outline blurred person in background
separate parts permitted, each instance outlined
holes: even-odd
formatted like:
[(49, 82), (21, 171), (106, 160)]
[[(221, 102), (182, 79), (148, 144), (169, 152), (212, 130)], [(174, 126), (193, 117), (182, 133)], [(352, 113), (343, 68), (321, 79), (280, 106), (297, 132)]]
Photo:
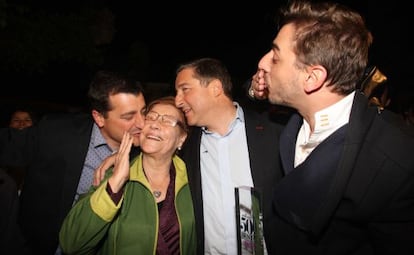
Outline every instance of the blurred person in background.
[[(20, 130), (30, 127), (36, 123), (36, 116), (34, 112), (25, 107), (16, 107), (10, 115), (8, 126), (13, 129)], [(14, 166), (12, 165), (3, 164), (1, 167), (12, 177), (15, 182), (17, 186), (18, 192), (20, 194), (23, 184), (25, 174), (27, 169), (27, 165)], [(5, 137), (4, 139), (9, 139), (9, 137)], [(3, 153), (1, 156), (0, 157), (3, 157)]]
[(34, 112), (31, 111), (23, 108), (17, 108), (11, 115), (9, 123), (9, 127), (21, 130), (22, 129), (32, 126), (35, 122), (36, 120)]

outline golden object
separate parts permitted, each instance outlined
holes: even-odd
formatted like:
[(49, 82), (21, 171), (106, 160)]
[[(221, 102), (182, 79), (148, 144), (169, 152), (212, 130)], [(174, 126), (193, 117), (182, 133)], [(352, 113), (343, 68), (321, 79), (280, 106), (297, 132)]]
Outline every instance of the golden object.
[(377, 86), (387, 81), (387, 77), (375, 66), (373, 66), (369, 68), (363, 81), (361, 84), (361, 91), (368, 97), (369, 97)]

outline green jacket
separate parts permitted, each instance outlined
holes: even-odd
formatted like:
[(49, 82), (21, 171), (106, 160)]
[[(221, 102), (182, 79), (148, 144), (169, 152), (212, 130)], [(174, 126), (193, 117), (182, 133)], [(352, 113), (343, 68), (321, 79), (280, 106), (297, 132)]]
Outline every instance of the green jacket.
[[(142, 164), (142, 153), (132, 163), (130, 169), (130, 179), (126, 184), (123, 195), (119, 203), (115, 205), (106, 190), (107, 179), (112, 173), (113, 168), (107, 171), (106, 178), (97, 189), (92, 188), (88, 194), (77, 202), (66, 217), (60, 231), (60, 244), (65, 254), (103, 254), (107, 255), (118, 254), (155, 254), (158, 236), (159, 219), (157, 204), (149, 188), (149, 184), (144, 175)], [(173, 156), (173, 161), (176, 171), (175, 194), (175, 205), (180, 227), (180, 255), (191, 255), (196, 253), (196, 239), (195, 224), (192, 200), (188, 183), (185, 163), (177, 156)]]

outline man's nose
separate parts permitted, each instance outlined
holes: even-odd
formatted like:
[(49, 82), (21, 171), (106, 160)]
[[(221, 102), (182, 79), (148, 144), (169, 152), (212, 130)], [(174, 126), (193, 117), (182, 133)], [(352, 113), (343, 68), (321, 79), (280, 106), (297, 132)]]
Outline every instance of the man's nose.
[(176, 107), (180, 108), (180, 107), (182, 103), (182, 97), (178, 92), (175, 97), (175, 101)]
[(145, 120), (144, 115), (142, 113), (138, 113), (135, 118), (135, 126), (142, 128), (144, 126)]

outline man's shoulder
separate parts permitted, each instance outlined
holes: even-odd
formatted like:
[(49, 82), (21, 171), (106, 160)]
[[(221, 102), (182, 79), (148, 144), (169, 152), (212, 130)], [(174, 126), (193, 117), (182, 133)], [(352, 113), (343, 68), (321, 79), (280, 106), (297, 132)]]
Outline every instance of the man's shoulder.
[(90, 115), (83, 112), (78, 112), (76, 113), (53, 113), (45, 114), (41, 119), (39, 122), (40, 125), (53, 125), (64, 124), (69, 125), (67, 124), (73, 123), (73, 125), (80, 125), (83, 123), (90, 123), (93, 121), (91, 116)]
[[(246, 126), (250, 126), (250, 124), (270, 127), (280, 130), (281, 129), (285, 126), (286, 121), (281, 121), (273, 116), (272, 112), (270, 109), (265, 111), (259, 111), (252, 109), (247, 108), (243, 108), (245, 120), (246, 122)], [(287, 118), (291, 116), (289, 114), (289, 116)]]
[(368, 131), (366, 134), (365, 139), (369, 144), (371, 148), (376, 148), (388, 158), (407, 168), (412, 168), (414, 165), (414, 161), (412, 155), (412, 150), (414, 142), (414, 126), (407, 125), (399, 115), (389, 110), (385, 110), (381, 111), (377, 111)]
[(91, 116), (87, 114), (83, 113), (60, 113), (56, 114), (55, 113), (51, 114), (47, 114), (42, 117), (40, 121), (33, 126), (31, 132), (32, 136), (48, 140), (58, 136), (61, 137), (67, 137), (64, 139), (70, 140), (80, 136), (90, 136), (93, 125), (93, 120)]
[(69, 112), (61, 112), (57, 113), (47, 113), (42, 116), (41, 121), (66, 121), (80, 119), (91, 119), (91, 116), (88, 114), (84, 112), (73, 112), (75, 113)]

